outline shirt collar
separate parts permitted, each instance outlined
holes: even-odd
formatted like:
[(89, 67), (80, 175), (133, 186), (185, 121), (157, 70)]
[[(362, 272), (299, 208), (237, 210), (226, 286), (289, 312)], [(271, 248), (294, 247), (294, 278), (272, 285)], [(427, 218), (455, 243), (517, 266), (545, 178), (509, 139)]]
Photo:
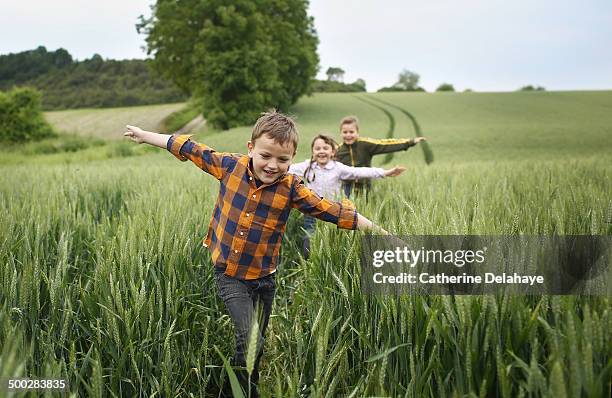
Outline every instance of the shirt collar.
[(315, 161), (314, 163), (314, 167), (321, 169), (325, 169), (329, 170), (334, 168), (334, 164), (332, 163), (336, 162), (334, 160), (330, 160), (326, 165), (322, 167)]

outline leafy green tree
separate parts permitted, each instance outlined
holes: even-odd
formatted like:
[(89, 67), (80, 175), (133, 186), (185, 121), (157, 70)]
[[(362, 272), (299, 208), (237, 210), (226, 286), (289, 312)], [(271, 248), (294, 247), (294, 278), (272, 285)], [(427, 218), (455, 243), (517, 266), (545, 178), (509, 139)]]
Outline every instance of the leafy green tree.
[(354, 82), (349, 84), (336, 81), (322, 80), (314, 80), (311, 88), (313, 92), (362, 92), (366, 91), (366, 83), (363, 79), (359, 79)]
[(447, 83), (443, 83), (435, 90), (438, 92), (454, 92), (455, 90), (454, 86), (451, 84)]
[(404, 91), (421, 92), (425, 92), (425, 89), (417, 85), (421, 77), (417, 73), (404, 69), (398, 76), (398, 81), (393, 85), (389, 87), (384, 87), (378, 90), (378, 92), (399, 92)]
[(237, 0), (230, 3), (223, 0), (158, 0), (150, 18), (142, 18), (137, 28), (146, 35), (148, 53), (154, 55), (153, 66), (158, 72), (174, 81), (182, 90), (202, 100), (204, 116), (214, 125), (225, 128), (252, 123), (260, 112), (270, 107), (285, 110), (303, 94), (308, 92), (310, 83), (316, 72), (318, 61), (316, 50), (318, 40), (313, 27), (313, 20), (307, 14), (307, 0)]
[(345, 72), (342, 68), (336, 67), (329, 67), (326, 72), (327, 78), (328, 81), (343, 82)]
[(366, 83), (364, 79), (358, 78), (354, 83), (353, 81), (352, 85), (358, 88), (363, 89), (359, 91), (366, 91)]
[(418, 74), (405, 69), (398, 75), (398, 81), (393, 86), (399, 88), (403, 91), (415, 91), (419, 88), (418, 84), (420, 77)]
[(520, 88), (519, 91), (545, 91), (545, 88), (541, 86), (540, 86), (527, 85)]

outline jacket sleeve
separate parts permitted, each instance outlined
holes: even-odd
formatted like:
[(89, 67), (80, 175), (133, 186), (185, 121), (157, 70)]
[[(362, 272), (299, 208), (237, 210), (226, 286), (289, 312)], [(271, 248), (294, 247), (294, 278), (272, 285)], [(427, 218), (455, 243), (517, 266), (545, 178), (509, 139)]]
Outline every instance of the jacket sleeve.
[(366, 148), (367, 151), (372, 155), (382, 154), (406, 150), (416, 144), (413, 139), (403, 138), (405, 139), (377, 139), (365, 138), (360, 140)]

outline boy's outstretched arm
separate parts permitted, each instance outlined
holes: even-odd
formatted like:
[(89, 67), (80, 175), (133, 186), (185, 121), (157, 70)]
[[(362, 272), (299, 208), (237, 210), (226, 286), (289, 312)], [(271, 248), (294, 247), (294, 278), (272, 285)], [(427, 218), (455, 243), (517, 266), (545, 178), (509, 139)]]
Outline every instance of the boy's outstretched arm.
[(408, 149), (411, 147), (416, 145), (421, 142), (427, 139), (424, 137), (417, 137), (413, 139), (404, 138), (392, 139), (383, 139), (361, 138), (359, 142), (363, 142), (366, 147), (368, 151), (371, 155), (390, 153)]
[(305, 186), (303, 180), (299, 177), (295, 177), (293, 183), (294, 189), (293, 191), (292, 206), (303, 213), (320, 219), (324, 221), (336, 224), (338, 228), (347, 229), (355, 229), (367, 231), (371, 231), (382, 234), (389, 234), (384, 229), (376, 225), (365, 217), (358, 213), (355, 209), (353, 203), (346, 199), (339, 202), (335, 202), (321, 197), (313, 191)]
[(381, 227), (375, 224), (371, 221), (365, 217), (358, 213), (357, 216), (357, 229), (364, 231), (371, 231), (371, 232), (383, 235), (390, 235), (387, 231)]
[(160, 134), (152, 132), (145, 131), (138, 127), (129, 125), (126, 125), (126, 132), (124, 132), (124, 136), (129, 137), (133, 141), (137, 143), (144, 143), (166, 149), (167, 144), (168, 140), (171, 136), (166, 134)]

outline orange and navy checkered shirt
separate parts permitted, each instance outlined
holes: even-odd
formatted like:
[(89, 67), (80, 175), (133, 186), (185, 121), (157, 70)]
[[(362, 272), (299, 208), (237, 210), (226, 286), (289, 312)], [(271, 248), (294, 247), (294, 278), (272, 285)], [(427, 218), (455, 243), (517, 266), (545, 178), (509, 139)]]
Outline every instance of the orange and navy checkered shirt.
[(350, 201), (335, 202), (322, 198), (305, 186), (301, 178), (291, 174), (286, 174), (270, 184), (257, 184), (247, 155), (217, 152), (208, 146), (191, 141), (189, 135), (173, 134), (168, 141), (167, 149), (181, 161), (191, 160), (194, 164), (220, 181), (220, 188), (204, 245), (210, 250), (213, 263), (217, 269), (223, 270), (226, 275), (245, 280), (257, 279), (275, 272), (283, 235), (291, 208), (295, 208), (304, 213), (328, 222), (336, 224), (339, 228), (356, 229), (357, 223), (357, 213)]

